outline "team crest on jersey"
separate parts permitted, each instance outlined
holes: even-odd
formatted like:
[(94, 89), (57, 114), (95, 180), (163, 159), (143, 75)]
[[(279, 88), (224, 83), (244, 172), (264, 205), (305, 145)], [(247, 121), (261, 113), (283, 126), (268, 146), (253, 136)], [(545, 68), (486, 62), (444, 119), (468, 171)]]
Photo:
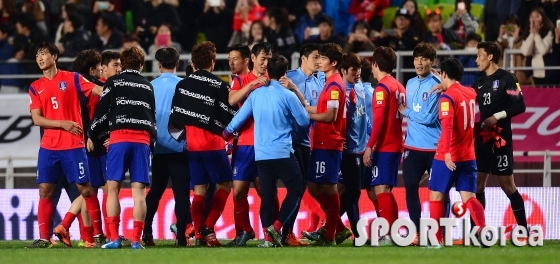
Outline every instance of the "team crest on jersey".
[(59, 81), (59, 89), (64, 92), (67, 88), (67, 83), (65, 81), (61, 81), (60, 83)]
[(424, 92), (422, 95), (422, 99), (423, 101), (427, 101), (428, 97), (428, 92)]
[(495, 90), (497, 90), (499, 86), (499, 80), (497, 80), (493, 81), (492, 89), (493, 88)]
[(312, 97), (313, 99), (317, 99), (318, 94), (316, 90), (313, 90), (312, 93)]

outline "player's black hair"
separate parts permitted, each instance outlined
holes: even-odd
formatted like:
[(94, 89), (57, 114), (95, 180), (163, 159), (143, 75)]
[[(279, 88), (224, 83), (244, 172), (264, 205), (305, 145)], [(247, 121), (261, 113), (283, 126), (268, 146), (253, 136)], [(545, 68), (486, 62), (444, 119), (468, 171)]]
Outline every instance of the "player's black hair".
[(375, 49), (375, 50), (372, 57), (372, 64), (377, 64), (380, 70), (386, 73), (391, 73), (393, 70), (396, 64), (396, 55), (393, 49), (389, 47), (383, 47), (383, 46)]
[(307, 57), (314, 51), (318, 51), (321, 45), (320, 44), (310, 43), (302, 46), (300, 50), (300, 58), (303, 57)]
[(441, 73), (445, 72), (447, 74), (448, 78), (452, 80), (459, 81), (462, 79), (464, 72), (464, 68), (461, 62), (455, 58), (448, 58), (441, 63)]
[(240, 53), (242, 59), (250, 59), (251, 55), (251, 51), (247, 45), (240, 44), (236, 44), (231, 46), (230, 45), (227, 49), (228, 54), (229, 53), (233, 51), (236, 51)]
[(187, 77), (194, 72), (194, 67), (193, 69), (192, 64), (189, 63), (186, 68), (185, 71), (185, 73)]
[(371, 62), (366, 59), (367, 58), (362, 58), (361, 70), (361, 74), (360, 77), (362, 82), (370, 82), (370, 78), (372, 74), (372, 66)]
[(89, 75), (89, 70), (92, 68), (96, 68), (97, 65), (101, 63), (101, 55), (98, 50), (90, 49), (88, 50), (84, 50), (79, 53), (78, 54), (72, 64), (72, 68), (77, 72), (83, 75)]
[(343, 53), (342, 49), (338, 44), (332, 43), (328, 43), (321, 45), (318, 51), (319, 55), (322, 56), (326, 57), (329, 59), (330, 63), (337, 62), (337, 66), (339, 65), (342, 59)]
[(501, 50), (498, 45), (494, 42), (488, 41), (483, 41), (485, 42), (481, 42), (477, 45), (477, 49), (483, 49), (487, 54), (488, 55), (493, 55), (492, 61), (497, 64), (498, 64), (501, 57)]
[(266, 54), (272, 54), (273, 50), (273, 48), (271, 44), (267, 42), (261, 42), (254, 45), (253, 46), (251, 50), (251, 53), (256, 57), (262, 52)]
[(426, 58), (433, 62), (434, 61), (436, 60), (436, 51), (434, 47), (430, 44), (426, 43), (419, 43), (414, 49), (413, 54), (413, 58), (420, 57)]
[(111, 51), (104, 51), (101, 55), (101, 65), (106, 65), (106, 66), (113, 60), (120, 60), (120, 54), (119, 52)]
[(278, 80), (279, 79), (286, 74), (286, 73), (288, 69), (288, 61), (284, 56), (280, 55), (273, 55), (268, 61), (267, 68), (270, 79)]
[(67, 20), (69, 20), (73, 27), (75, 31), (79, 30), (84, 24), (84, 19), (77, 13), (68, 13), (67, 16)]
[(161, 64), (164, 69), (168, 69), (170, 70), (174, 69), (178, 66), (179, 58), (179, 53), (174, 48), (170, 47), (165, 47), (167, 48), (161, 48), (156, 51), (155, 55), (155, 59)]
[(54, 55), (52, 56), (56, 55), (58, 60), (59, 54), (59, 50), (57, 46), (53, 43), (49, 42), (42, 42), (38, 44), (36, 48), (36, 54), (41, 51), (46, 51), (50, 53), (48, 54)]
[(344, 53), (342, 57), (341, 61), (338, 66), (340, 73), (342, 73), (342, 69), (347, 70), (351, 67), (355, 68), (356, 69), (361, 69), (362, 60), (360, 56), (358, 54), (351, 52), (347, 53)]

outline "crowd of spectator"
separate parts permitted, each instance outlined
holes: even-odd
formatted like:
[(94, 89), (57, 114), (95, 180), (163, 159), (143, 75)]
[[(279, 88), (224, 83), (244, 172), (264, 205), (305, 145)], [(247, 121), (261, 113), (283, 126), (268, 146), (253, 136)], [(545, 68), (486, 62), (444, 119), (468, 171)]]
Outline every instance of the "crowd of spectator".
[[(216, 43), (217, 53), (225, 53), (229, 45), (244, 44), (251, 46), (262, 41), (271, 42), (275, 51), (289, 58), (304, 43), (337, 43), (348, 52), (372, 51), (378, 46), (388, 46), (397, 51), (411, 51), (420, 42), (433, 44), (438, 50), (473, 50), (482, 39), (499, 42), (503, 48), (519, 49), (522, 53), (511, 55), (508, 66), (529, 66), (536, 69), (514, 71), (521, 84), (560, 84), (560, 71), (543, 70), (542, 66), (560, 66), (560, 0), (457, 0), (453, 1), (433, 0), (264, 0), (20, 0), (0, 0), (0, 74), (37, 74), (39, 70), (34, 63), (36, 45), (43, 41), (52, 41), (60, 48), (60, 57), (73, 57), (82, 50), (92, 48), (100, 50), (119, 50), (137, 45), (152, 56), (159, 47), (173, 47), (182, 53), (188, 53), (195, 43), (205, 39)], [(23, 89), (28, 83), (23, 79), (0, 79), (0, 93)], [(467, 67), (476, 67), (476, 55), (458, 57)], [(454, 9), (445, 16), (437, 3), (454, 4)], [(464, 77), (464, 84), (469, 85), (478, 77), (478, 73), (471, 72)], [(413, 68), (413, 57), (405, 57), (403, 63), (406, 68)], [(484, 10), (473, 14), (471, 7), (475, 4), (484, 6)], [(218, 63), (218, 69), (227, 70), (227, 64)], [(156, 67), (147, 67), (147, 71), (157, 71)], [(393, 20), (389, 25), (383, 22), (388, 18)], [(6, 63), (12, 61), (23, 61), (20, 63)], [(63, 63), (61, 67), (72, 67)], [(387, 8), (397, 11), (390, 13)], [(405, 74), (405, 79), (412, 76)]]

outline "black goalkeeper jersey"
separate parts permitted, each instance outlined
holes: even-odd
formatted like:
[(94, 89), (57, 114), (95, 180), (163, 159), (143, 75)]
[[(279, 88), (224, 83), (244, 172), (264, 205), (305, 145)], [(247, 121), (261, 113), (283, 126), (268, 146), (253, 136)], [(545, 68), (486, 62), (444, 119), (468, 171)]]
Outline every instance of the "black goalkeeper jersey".
[[(472, 86), (475, 90), (477, 94), (477, 100), (480, 111), (480, 122), (482, 122), (489, 117), (498, 112), (504, 111), (512, 106), (516, 102), (523, 99), (523, 95), (519, 84), (515, 76), (511, 73), (502, 69), (498, 69), (496, 72), (489, 76), (485, 76), (478, 79)], [(507, 118), (498, 121), (497, 125), (505, 129), (511, 129), (511, 118), (514, 116), (507, 116)]]

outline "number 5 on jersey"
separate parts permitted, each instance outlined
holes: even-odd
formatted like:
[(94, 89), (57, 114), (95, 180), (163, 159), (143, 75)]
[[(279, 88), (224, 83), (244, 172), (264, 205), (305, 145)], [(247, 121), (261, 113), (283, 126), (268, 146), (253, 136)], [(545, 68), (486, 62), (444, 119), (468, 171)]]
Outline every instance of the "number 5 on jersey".
[(51, 97), (51, 101), (53, 109), (58, 109), (59, 105), (58, 107), (58, 101), (57, 103), (56, 97)]

